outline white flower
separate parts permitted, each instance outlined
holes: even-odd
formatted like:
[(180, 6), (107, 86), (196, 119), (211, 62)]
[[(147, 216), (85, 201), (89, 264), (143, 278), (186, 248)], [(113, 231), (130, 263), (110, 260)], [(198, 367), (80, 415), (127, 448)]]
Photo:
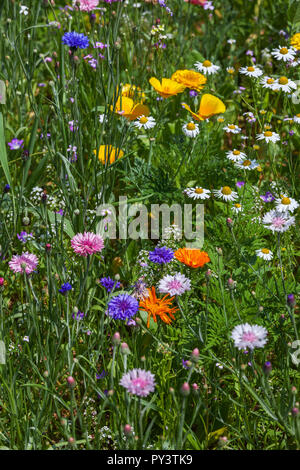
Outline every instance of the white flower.
[(291, 225), (295, 224), (295, 218), (288, 215), (284, 212), (280, 212), (276, 210), (272, 210), (265, 214), (263, 218), (262, 222), (265, 227), (273, 232), (284, 232), (289, 229)]
[(243, 159), (247, 158), (247, 155), (245, 153), (235, 149), (234, 150), (226, 152), (226, 157), (230, 160), (236, 162), (242, 161)]
[(186, 136), (194, 138), (195, 137), (199, 134), (199, 126), (192, 121), (188, 123), (183, 125), (182, 128), (183, 131)]
[(215, 65), (211, 62), (208, 60), (206, 60), (201, 63), (202, 62), (196, 62), (194, 65), (195, 68), (199, 71), (206, 75), (214, 74), (218, 72), (220, 68), (219, 66)]
[(176, 295), (181, 295), (186, 291), (191, 289), (191, 281), (182, 274), (181, 273), (177, 273), (174, 275), (167, 275), (163, 277), (160, 281), (158, 285), (158, 288), (159, 292), (163, 293), (167, 293), (171, 295), (171, 296)]
[(275, 57), (278, 60), (282, 60), (285, 62), (292, 60), (295, 58), (296, 52), (293, 48), (288, 48), (279, 46), (281, 47), (274, 49), (271, 53), (271, 55)]
[(300, 113), (298, 114), (296, 114), (293, 118), (293, 119), (295, 123), (300, 124)]
[(270, 261), (273, 257), (273, 253), (269, 249), (263, 248), (262, 249), (256, 250), (256, 255), (261, 258), (267, 261)]
[(224, 130), (228, 133), (232, 133), (237, 134), (241, 131), (241, 127), (240, 129), (237, 125), (231, 124), (229, 124), (222, 129)]
[(266, 143), (273, 142), (271, 143), (275, 143), (280, 140), (280, 138), (279, 134), (276, 133), (271, 131), (264, 131), (266, 132), (257, 135), (256, 138), (258, 140), (265, 140)]
[(284, 76), (281, 76), (280, 78), (275, 81), (275, 83), (276, 89), (289, 93), (293, 90), (296, 90), (297, 88), (297, 87), (296, 83)]
[(233, 205), (232, 210), (235, 214), (237, 214), (241, 212), (242, 211), (242, 207), (241, 204), (237, 203)]
[(230, 66), (229, 65), (226, 69), (226, 71), (230, 74), (234, 74), (235, 72), (235, 71), (234, 67)]
[(28, 342), (29, 342), (29, 336), (24, 336), (23, 339), (23, 341)]
[(28, 7), (23, 5), (20, 5), (20, 9), (19, 13), (22, 14), (24, 14), (26, 16), (28, 15), (29, 11)]
[(284, 212), (288, 211), (292, 213), (299, 207), (299, 205), (297, 201), (295, 199), (291, 198), (290, 198), (286, 195), (281, 195), (281, 197), (280, 198), (276, 198), (275, 201), (276, 210), (280, 212)]
[(245, 160), (235, 163), (235, 166), (240, 169), (248, 170), (252, 170), (258, 168), (259, 166), (259, 165), (256, 160), (252, 160), (246, 159)]
[(237, 192), (230, 190), (232, 189), (228, 186), (224, 186), (219, 190), (213, 190), (213, 192), (215, 195), (217, 197), (226, 201), (234, 201), (238, 196)]
[(99, 114), (99, 122), (102, 124), (106, 122), (107, 122), (107, 116), (105, 114), (101, 114), (100, 116)]
[(253, 65), (246, 67), (241, 67), (239, 70), (240, 73), (252, 77), (256, 78), (262, 75), (263, 74), (262, 70), (258, 67)]
[(264, 327), (257, 325), (251, 325), (247, 323), (236, 326), (232, 332), (231, 337), (234, 341), (235, 346), (240, 350), (248, 348), (252, 350), (256, 347), (263, 347), (267, 341), (266, 337), (268, 333)]
[(210, 197), (210, 191), (207, 189), (205, 189), (200, 187), (196, 187), (194, 188), (186, 188), (183, 192), (188, 196), (193, 199), (203, 199), (201, 200), (209, 199)]
[(141, 115), (134, 123), (134, 125), (139, 129), (143, 128), (145, 129), (149, 129), (153, 128), (156, 124), (156, 122), (154, 118), (150, 116), (148, 117)]
[(236, 43), (236, 40), (234, 39), (229, 39), (228, 38), (227, 43), (231, 45)]
[(265, 88), (273, 90), (278, 90), (278, 85), (277, 87), (276, 81), (274, 78), (267, 76), (266, 76), (261, 79), (260, 84)]

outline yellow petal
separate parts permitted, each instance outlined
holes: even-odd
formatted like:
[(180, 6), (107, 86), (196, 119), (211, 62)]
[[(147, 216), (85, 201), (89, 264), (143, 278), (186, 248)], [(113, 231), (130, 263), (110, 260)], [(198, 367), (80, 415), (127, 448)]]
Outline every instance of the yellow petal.
[(218, 98), (210, 94), (203, 94), (201, 100), (199, 110), (198, 112), (200, 116), (204, 119), (206, 119), (212, 116), (217, 114), (221, 114), (225, 112), (226, 108), (223, 102)]
[(185, 103), (182, 103), (182, 105), (185, 109), (189, 111), (192, 116), (193, 116), (195, 120), (199, 121), (203, 120), (202, 116), (199, 115), (193, 112), (189, 106)]
[(139, 103), (135, 105), (129, 117), (130, 120), (134, 120), (143, 115), (146, 116), (148, 116), (150, 112), (148, 106)]
[(151, 77), (149, 80), (149, 82), (153, 87), (156, 91), (161, 91), (162, 88), (160, 83), (158, 79), (154, 77)]

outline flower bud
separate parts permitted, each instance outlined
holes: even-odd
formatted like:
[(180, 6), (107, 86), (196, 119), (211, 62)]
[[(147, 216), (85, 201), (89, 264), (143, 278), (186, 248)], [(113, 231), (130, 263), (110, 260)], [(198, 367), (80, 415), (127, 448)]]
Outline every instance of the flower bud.
[(294, 307), (296, 303), (294, 294), (289, 294), (287, 297), (287, 304), (291, 307), (293, 308)]
[(126, 436), (130, 436), (132, 433), (132, 427), (128, 424), (127, 423), (124, 427), (124, 433)]
[(30, 224), (30, 220), (29, 217), (25, 216), (26, 217), (23, 217), (22, 221), (23, 225), (28, 226)]
[(195, 383), (192, 384), (193, 391), (197, 392), (199, 389), (199, 385)]
[(191, 361), (195, 363), (197, 363), (199, 360), (199, 350), (200, 349), (196, 348), (192, 351), (191, 356)]
[(122, 354), (126, 355), (131, 353), (130, 352), (128, 345), (125, 342), (121, 344), (121, 350)]
[(75, 443), (75, 439), (73, 437), (69, 437), (68, 440), (69, 444), (73, 445)]
[(292, 412), (292, 416), (298, 416), (299, 412), (299, 408), (297, 407), (293, 407), (291, 411)]
[(263, 367), (263, 371), (267, 377), (271, 372), (272, 370), (272, 366), (271, 362), (268, 361), (264, 363)]
[(182, 395), (184, 396), (188, 396), (190, 393), (190, 387), (188, 383), (189, 382), (184, 382), (183, 385), (182, 385), (180, 390)]
[(212, 275), (212, 271), (209, 269), (208, 269), (205, 274), (206, 279), (208, 280)]
[(76, 386), (76, 382), (74, 378), (72, 376), (68, 376), (70, 377), (67, 377), (67, 382), (70, 388), (72, 389)]
[(120, 334), (121, 333), (117, 332), (113, 335), (112, 339), (112, 343), (115, 345), (119, 345), (120, 343)]
[(228, 227), (232, 227), (233, 223), (233, 220), (231, 218), (227, 218), (226, 221), (226, 223)]
[(0, 287), (3, 286), (5, 281), (3, 277), (0, 277)]
[(235, 285), (235, 281), (230, 277), (227, 282), (228, 287), (231, 289), (233, 289)]

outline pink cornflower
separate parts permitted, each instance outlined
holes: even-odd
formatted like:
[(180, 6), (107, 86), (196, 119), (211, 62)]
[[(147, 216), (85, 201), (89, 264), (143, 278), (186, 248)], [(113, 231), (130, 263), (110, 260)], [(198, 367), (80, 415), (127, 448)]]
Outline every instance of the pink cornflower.
[(176, 295), (180, 295), (184, 293), (186, 291), (191, 289), (191, 281), (182, 274), (181, 273), (177, 273), (174, 275), (165, 275), (160, 281), (158, 286), (158, 290), (162, 293), (168, 293), (172, 296)]
[(38, 260), (37, 256), (28, 252), (26, 252), (21, 255), (14, 255), (9, 263), (9, 266), (12, 271), (16, 273), (22, 273), (31, 274), (36, 268), (38, 264)]
[(102, 251), (104, 244), (103, 238), (99, 235), (95, 234), (91, 232), (84, 232), (83, 234), (79, 233), (72, 238), (71, 243), (72, 247), (76, 253), (85, 257), (94, 253)]
[(234, 341), (235, 345), (238, 349), (249, 349), (253, 350), (256, 347), (263, 347), (267, 341), (266, 337), (268, 332), (264, 327), (257, 325), (252, 325), (245, 323), (235, 327), (232, 332), (231, 337)]
[(139, 396), (144, 397), (148, 396), (149, 393), (154, 391), (155, 387), (154, 375), (150, 371), (146, 371), (141, 369), (134, 369), (123, 375), (123, 376), (119, 384), (126, 388), (129, 393)]
[(77, 0), (79, 4), (79, 7), (81, 11), (85, 11), (89, 12), (91, 11), (98, 6), (99, 2), (99, 0)]
[(284, 232), (289, 229), (290, 226), (294, 225), (295, 221), (294, 217), (282, 212), (280, 212), (277, 210), (272, 210), (265, 214), (263, 218), (262, 222), (265, 227), (273, 232)]

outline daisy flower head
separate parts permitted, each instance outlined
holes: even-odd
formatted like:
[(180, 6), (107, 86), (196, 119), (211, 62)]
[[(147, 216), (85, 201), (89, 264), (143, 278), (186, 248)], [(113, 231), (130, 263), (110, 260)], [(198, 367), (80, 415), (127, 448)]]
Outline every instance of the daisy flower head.
[(259, 67), (255, 65), (250, 65), (252, 66), (242, 67), (239, 70), (240, 73), (250, 77), (258, 78), (259, 77), (263, 74), (263, 72)]
[(237, 125), (231, 124), (226, 125), (228, 126), (223, 127), (223, 131), (224, 130), (228, 133), (230, 133), (237, 134), (241, 132), (241, 127), (240, 129)]
[(192, 121), (188, 123), (187, 123), (182, 126), (182, 129), (184, 133), (187, 137), (195, 138), (199, 133), (199, 126)]
[(226, 152), (226, 157), (230, 160), (234, 162), (239, 162), (247, 158), (247, 155), (243, 152), (240, 151), (236, 149)]
[(163, 293), (167, 293), (171, 296), (177, 295), (181, 295), (185, 292), (191, 289), (191, 281), (182, 274), (177, 272), (175, 275), (167, 275), (162, 278), (159, 283), (158, 288), (159, 292)]
[(149, 260), (154, 263), (160, 264), (164, 264), (168, 263), (172, 260), (174, 256), (174, 251), (169, 248), (163, 246), (161, 247), (155, 247), (154, 251), (149, 252)]
[(278, 141), (280, 141), (280, 137), (278, 133), (273, 132), (269, 130), (257, 135), (256, 138), (258, 140), (263, 140), (267, 143), (271, 143), (269, 142), (275, 143)]
[(256, 255), (264, 260), (269, 261), (273, 258), (273, 255), (272, 251), (266, 248), (264, 248), (256, 250)]
[(259, 167), (259, 165), (256, 160), (245, 159), (245, 160), (235, 163), (235, 166), (240, 169), (247, 170), (251, 170), (255, 169)]
[(156, 122), (154, 118), (150, 116), (147, 117), (143, 115), (141, 115), (134, 123), (135, 126), (139, 129), (143, 128), (144, 129), (149, 129), (153, 128), (156, 124)]
[(273, 78), (268, 76), (264, 76), (260, 81), (260, 84), (265, 88), (273, 90), (277, 90), (278, 88), (277, 83), (276, 85), (276, 80)]
[(293, 121), (298, 124), (300, 124), (300, 113), (296, 114), (293, 118)]
[(133, 369), (122, 376), (120, 383), (128, 392), (136, 396), (145, 397), (155, 390), (155, 377), (150, 371), (146, 371), (141, 369)]
[(139, 304), (137, 300), (132, 296), (126, 293), (122, 293), (112, 298), (109, 302), (107, 311), (109, 316), (116, 320), (126, 320), (131, 318), (137, 314), (139, 308)]
[(86, 257), (93, 254), (97, 252), (101, 252), (104, 247), (104, 242), (103, 238), (99, 235), (91, 232), (84, 232), (83, 234), (79, 233), (74, 236), (71, 241), (71, 245), (76, 254), (78, 254), (81, 256)]
[(276, 80), (275, 84), (277, 88), (278, 89), (284, 92), (289, 93), (293, 90), (296, 90), (297, 88), (297, 84), (288, 78), (284, 76), (282, 76)]
[(179, 310), (175, 307), (171, 307), (174, 297), (169, 297), (168, 293), (163, 298), (159, 298), (156, 296), (155, 287), (150, 288), (152, 289), (147, 289), (149, 295), (140, 300), (139, 306), (140, 310), (148, 312), (147, 324), (147, 328), (151, 327), (150, 326), (150, 318), (152, 317), (155, 323), (157, 323), (157, 315), (165, 324), (171, 324), (175, 318), (173, 314)]
[(196, 200), (199, 199), (203, 200), (211, 198), (210, 197), (210, 190), (202, 188), (203, 187), (196, 187), (194, 188), (187, 188), (182, 192), (184, 193), (189, 197)]
[(177, 260), (185, 265), (197, 269), (195, 268), (203, 267), (206, 263), (210, 262), (210, 259), (207, 253), (198, 249), (192, 248), (181, 248), (176, 251), (174, 255)]
[(194, 65), (195, 68), (206, 75), (214, 74), (218, 72), (220, 68), (220, 66), (214, 65), (211, 61), (207, 60), (205, 60), (201, 63), (202, 62), (196, 62)]
[(296, 53), (294, 49), (295, 48), (289, 47), (291, 48), (283, 47), (279, 46), (279, 48), (275, 48), (270, 54), (278, 60), (281, 60), (285, 62), (287, 62), (293, 60), (295, 57)]
[(213, 190), (213, 192), (217, 198), (225, 200), (226, 202), (229, 201), (234, 201), (238, 196), (237, 192), (230, 190), (232, 189), (228, 186), (223, 186), (225, 187), (221, 187), (220, 190)]
[(14, 255), (9, 263), (9, 266), (11, 270), (15, 273), (24, 273), (24, 272), (29, 275), (30, 274), (35, 270), (38, 264), (38, 260), (37, 256), (28, 252), (26, 252), (19, 255)]
[(230, 66), (226, 68), (226, 71), (231, 75), (235, 74), (235, 70), (234, 67)]
[(234, 341), (234, 345), (240, 350), (243, 349), (248, 349), (253, 350), (254, 348), (258, 348), (262, 347), (266, 344), (267, 340), (266, 336), (268, 334), (267, 330), (263, 327), (258, 325), (252, 325), (245, 323), (235, 327), (232, 332), (231, 337)]
[(282, 212), (286, 212), (288, 211), (292, 213), (300, 206), (296, 200), (285, 195), (281, 195), (281, 197), (275, 199), (275, 206), (277, 211)]
[(273, 233), (276, 232), (282, 233), (288, 230), (295, 223), (295, 219), (293, 216), (289, 216), (286, 212), (280, 212), (276, 210), (272, 210), (268, 212), (267, 212), (263, 218), (262, 222), (265, 228), (272, 231)]
[(232, 207), (232, 209), (233, 213), (237, 215), (238, 214), (242, 211), (242, 205), (239, 203), (235, 203)]

